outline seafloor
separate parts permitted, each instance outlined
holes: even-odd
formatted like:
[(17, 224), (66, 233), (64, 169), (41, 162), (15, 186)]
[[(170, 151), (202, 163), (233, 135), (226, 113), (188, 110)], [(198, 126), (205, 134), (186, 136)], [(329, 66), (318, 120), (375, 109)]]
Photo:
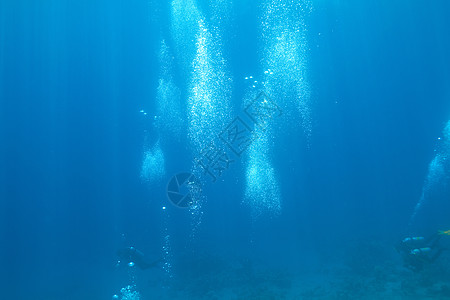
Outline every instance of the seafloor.
[[(159, 271), (139, 272), (135, 275), (140, 278), (136, 282), (136, 288), (140, 294), (140, 299), (450, 299), (450, 255), (444, 255), (435, 262), (428, 265), (420, 272), (411, 271), (403, 266), (402, 259), (393, 247), (386, 247), (372, 242), (363, 242), (352, 245), (351, 250), (340, 254), (340, 261), (330, 257), (330, 261), (339, 261), (339, 263), (326, 263), (311, 265), (294, 264), (290, 266), (275, 266), (254, 258), (214, 256), (209, 254), (195, 253), (182, 259), (183, 263), (170, 279), (162, 279), (163, 275)], [(124, 297), (123, 300), (135, 300)]]

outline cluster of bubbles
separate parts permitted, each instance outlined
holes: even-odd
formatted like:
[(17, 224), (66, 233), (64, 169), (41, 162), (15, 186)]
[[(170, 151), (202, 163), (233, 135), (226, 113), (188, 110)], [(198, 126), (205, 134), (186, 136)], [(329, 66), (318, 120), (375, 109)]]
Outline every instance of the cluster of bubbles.
[(140, 174), (142, 180), (150, 182), (156, 182), (161, 180), (165, 174), (165, 159), (164, 154), (161, 148), (159, 140), (158, 140), (153, 147), (145, 151)]
[(129, 285), (121, 289), (120, 294), (121, 292), (121, 296), (117, 295), (113, 295), (112, 298), (114, 300), (140, 300), (141, 298), (140, 293), (136, 290), (136, 286), (134, 285)]
[(183, 128), (183, 123), (181, 97), (181, 93), (178, 87), (175, 85), (173, 77), (173, 61), (174, 59), (170, 52), (165, 40), (162, 40), (159, 56), (159, 62), (161, 67), (160, 76), (157, 89), (156, 101), (157, 107), (156, 106), (157, 114), (161, 117), (157, 118), (156, 128), (161, 135), (179, 137), (181, 133), (181, 129)]
[[(246, 76), (244, 79), (249, 81), (250, 84), (252, 89), (256, 89), (255, 88), (259, 90), (264, 89), (265, 85), (265, 82), (262, 82), (257, 80), (252, 76)], [(272, 74), (273, 76), (273, 72), (271, 70), (267, 70), (263, 72), (265, 73), (263, 74)]]
[(449, 163), (448, 160), (450, 160), (450, 121), (448, 121), (445, 128), (443, 133), (442, 144), (440, 147), (440, 151), (443, 158), (445, 160)]
[(163, 257), (164, 261), (163, 269), (165, 273), (169, 279), (173, 277), (172, 270), (172, 265), (171, 261), (172, 257), (171, 246), (171, 237), (168, 233), (164, 237), (163, 247), (164, 259)]
[(171, 33), (175, 46), (176, 54), (184, 72), (189, 72), (196, 52), (196, 46), (193, 42), (198, 31), (198, 22), (202, 17), (195, 0), (173, 0), (171, 4)]
[[(171, 11), (171, 33), (182, 72), (186, 74), (187, 102), (188, 137), (191, 142), (193, 156), (198, 157), (203, 149), (216, 138), (219, 133), (231, 119), (231, 110), (230, 105), (232, 80), (227, 69), (227, 64), (222, 53), (222, 31), (229, 7), (231, 1), (215, 0), (208, 4), (212, 7), (211, 14), (207, 19), (200, 10), (195, 0), (172, 0)], [(192, 217), (193, 236), (202, 222), (202, 207), (205, 197), (200, 193), (192, 195), (194, 204), (190, 206), (189, 210)]]
[[(193, 0), (172, 0), (172, 35), (181, 58), (180, 63), (185, 66), (183, 71), (187, 74), (188, 98), (187, 108), (188, 120), (188, 135), (194, 148), (194, 155), (198, 154), (206, 145), (225, 125), (230, 119), (229, 101), (231, 96), (231, 79), (226, 69), (226, 63), (221, 51), (222, 41), (218, 28), (212, 25), (215, 21), (208, 22), (198, 8), (197, 3)], [(218, 1), (214, 1), (213, 5), (215, 12), (211, 18), (219, 20), (224, 17), (214, 18), (218, 14), (223, 13), (224, 6)]]
[[(271, 158), (271, 151), (273, 147), (273, 123), (274, 119), (271, 119), (264, 131), (255, 125), (252, 131), (258, 138), (253, 141), (247, 150), (245, 156), (245, 182), (246, 184), (244, 198), (244, 203), (248, 205), (250, 209), (252, 217), (255, 220), (263, 216), (275, 216), (279, 214), (281, 210), (281, 199), (279, 185)], [(253, 76), (247, 76), (244, 78), (248, 85), (246, 94), (243, 103), (245, 108), (251, 104), (257, 97), (261, 90), (264, 90), (265, 82), (259, 80)], [(266, 70), (264, 73), (270, 74), (271, 70)]]
[(261, 135), (261, 137), (255, 140), (250, 146), (248, 152), (248, 159), (246, 169), (246, 179), (245, 202), (249, 205), (253, 219), (255, 219), (263, 215), (269, 215), (274, 216), (279, 214), (281, 210), (281, 200), (279, 186), (269, 153), (269, 140), (267, 135)]
[[(172, 270), (172, 260), (171, 239), (171, 235), (169, 234), (168, 225), (170, 218), (169, 212), (166, 206), (162, 206), (163, 220), (163, 244), (162, 248), (163, 252), (163, 269), (166, 276), (167, 281), (168, 280), (172, 279), (173, 275)], [(167, 287), (168, 283), (165, 283), (164, 287)]]
[[(309, 138), (312, 129), (310, 102), (310, 90), (307, 78), (307, 58), (308, 46), (306, 36), (307, 32), (306, 19), (311, 11), (311, 3), (307, 0), (298, 1), (286, 0), (265, 0), (262, 5), (263, 13), (261, 19), (262, 42), (261, 49), (261, 62), (264, 72), (263, 79), (260, 83), (251, 76), (244, 78), (250, 81), (253, 89), (259, 86), (271, 97), (276, 100), (278, 104), (290, 119), (297, 120), (297, 114), (292, 115), (292, 111), (299, 111), (305, 135)], [(272, 214), (279, 214), (281, 210), (281, 199), (279, 185), (272, 162), (269, 155), (273, 146), (273, 136), (274, 126), (270, 124), (265, 131), (257, 133), (259, 138), (252, 143), (248, 152), (248, 158), (246, 168), (246, 182), (245, 201), (250, 205), (254, 218), (268, 211)], [(243, 105), (248, 105), (248, 100), (255, 96), (254, 92), (249, 92)]]
[(194, 145), (194, 149), (198, 152), (206, 146), (208, 142), (212, 140), (230, 119), (229, 106), (228, 102), (229, 98), (230, 82), (224, 70), (224, 62), (221, 58), (220, 52), (211, 42), (213, 38), (211, 32), (207, 29), (204, 20), (199, 20), (199, 30), (196, 41), (197, 49), (197, 53), (193, 63), (193, 67), (190, 85), (188, 104), (189, 136)]
[(431, 193), (436, 192), (441, 184), (450, 183), (450, 122), (449, 120), (443, 132), (443, 136), (438, 138), (440, 144), (437, 150), (435, 150), (436, 154), (432, 161), (430, 163), (427, 176), (422, 192), (421, 197), (415, 208), (410, 221), (411, 226), (421, 209), (426, 203)]
[(211, 1), (210, 2), (210, 6), (212, 11), (211, 22), (214, 26), (214, 28), (218, 30), (216, 31), (221, 31), (221, 33), (217, 32), (217, 34), (224, 34), (229, 25), (230, 19), (229, 17), (230, 13), (233, 3), (231, 0), (213, 0)]
[[(157, 89), (156, 102), (156, 109), (157, 115), (153, 117), (153, 121), (152, 125), (159, 135), (158, 141), (151, 147), (144, 145), (147, 149), (145, 150), (141, 168), (141, 180), (152, 182), (159, 181), (165, 174), (165, 161), (164, 154), (160, 140), (166, 141), (168, 137), (180, 137), (181, 130), (183, 122), (181, 104), (181, 96), (180, 91), (174, 83), (173, 76), (173, 58), (165, 41), (166, 40), (162, 40), (159, 56), (160, 68), (160, 77)], [(143, 110), (139, 111), (145, 116), (148, 114)], [(145, 137), (147, 143), (148, 136)], [(148, 130), (145, 134), (148, 135)]]
[(306, 19), (312, 10), (312, 6), (309, 0), (294, 1), (290, 0), (265, 0), (263, 3), (263, 13), (261, 18), (263, 42), (262, 43), (262, 64), (265, 71), (266, 92), (274, 97), (286, 113), (287, 117), (296, 120), (298, 115), (292, 115), (292, 112), (298, 111), (302, 119), (302, 124), (304, 131), (308, 138), (311, 134), (312, 126), (310, 102), (310, 89), (308, 81), (307, 66), (308, 62), (307, 55), (309, 48), (307, 41), (307, 30)]
[[(192, 227), (190, 239), (193, 240), (196, 238), (199, 228), (202, 223), (203, 215), (204, 213), (202, 208), (206, 203), (206, 197), (203, 195), (201, 187), (193, 186), (189, 188), (193, 203), (189, 207), (189, 212), (191, 216), (191, 229)], [(199, 174), (197, 169), (193, 172), (197, 175), (196, 178), (200, 178)]]

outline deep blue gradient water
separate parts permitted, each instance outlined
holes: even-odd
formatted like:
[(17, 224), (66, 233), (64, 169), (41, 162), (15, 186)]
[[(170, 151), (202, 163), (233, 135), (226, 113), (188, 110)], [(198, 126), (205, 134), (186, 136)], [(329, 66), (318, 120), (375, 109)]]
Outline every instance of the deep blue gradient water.
[[(401, 255), (393, 249), (407, 235), (426, 235), (450, 228), (450, 125), (445, 129), (450, 117), (450, 5), (445, 1), (261, 1), (153, 1), (59, 1), (1, 0), (0, 9), (0, 283), (3, 299), (112, 299), (200, 299), (400, 299), (445, 299), (450, 295), (449, 269), (450, 253), (445, 251), (421, 273), (404, 268)], [(270, 126), (214, 183), (204, 176), (201, 206), (185, 210), (174, 206), (167, 198), (167, 182), (178, 172), (191, 172), (201, 149), (219, 133), (262, 90), (284, 111)], [(117, 250), (134, 245), (150, 261), (162, 259), (158, 267), (145, 271), (117, 263)], [(140, 295), (119, 292), (127, 286)], [(440, 244), (449, 243), (444, 235)]]

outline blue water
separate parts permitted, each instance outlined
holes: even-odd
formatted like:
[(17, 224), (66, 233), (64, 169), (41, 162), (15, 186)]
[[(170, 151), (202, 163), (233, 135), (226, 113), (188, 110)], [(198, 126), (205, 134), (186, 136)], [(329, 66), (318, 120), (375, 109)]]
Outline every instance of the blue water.
[[(450, 26), (448, 1), (326, 1), (310, 0), (218, 1), (191, 0), (153, 1), (54, 1), (4, 0), (0, 1), (0, 285), (3, 299), (112, 299), (230, 299), (446, 299), (450, 297), (450, 252), (445, 251), (421, 271), (406, 269), (401, 255), (393, 249), (404, 237), (416, 235), (429, 236), (438, 231), (450, 229), (450, 115)], [(211, 144), (224, 145), (220, 135), (238, 115), (256, 137), (237, 155), (224, 147), (232, 161), (214, 181), (197, 163)], [(179, 172), (193, 173), (202, 190), (196, 192), (188, 208), (179, 208), (168, 199), (168, 181)], [(282, 112), (267, 119), (262, 130), (244, 111), (262, 91)], [(160, 261), (156, 267), (145, 271), (118, 261), (117, 250), (132, 246), (140, 250), (148, 261)], [(439, 247), (447, 247), (450, 238), (442, 237)]]

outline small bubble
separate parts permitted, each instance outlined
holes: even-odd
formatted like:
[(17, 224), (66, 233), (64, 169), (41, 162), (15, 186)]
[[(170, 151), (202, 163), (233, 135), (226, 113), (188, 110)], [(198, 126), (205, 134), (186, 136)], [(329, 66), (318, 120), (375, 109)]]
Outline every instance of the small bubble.
[(167, 208), (164, 206), (163, 205), (162, 210), (165, 210)]
[(129, 262), (128, 265), (130, 267), (132, 267), (136, 264), (133, 262)]
[(250, 78), (246, 77), (245, 76), (245, 80), (248, 80)]
[(254, 76), (249, 76), (250, 79), (254, 78), (252, 77)]

